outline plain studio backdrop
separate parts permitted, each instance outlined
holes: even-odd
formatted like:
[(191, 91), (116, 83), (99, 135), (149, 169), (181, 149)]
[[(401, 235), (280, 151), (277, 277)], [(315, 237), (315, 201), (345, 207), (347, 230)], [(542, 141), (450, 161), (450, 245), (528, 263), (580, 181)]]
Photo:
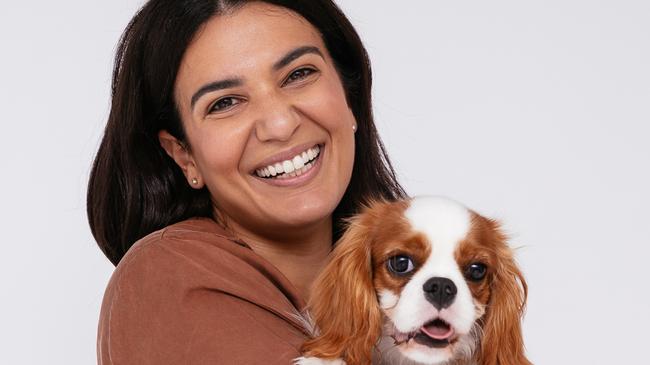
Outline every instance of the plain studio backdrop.
[[(535, 364), (645, 364), (650, 318), (647, 267), (650, 250), (650, 0), (422, 1), (338, 0), (361, 34), (373, 62), (375, 119), (401, 181), (411, 194), (438, 194), (452, 197), (482, 213), (503, 220), (529, 284), (530, 294), (524, 329), (528, 353)], [(108, 114), (112, 59), (120, 34), (142, 1), (4, 1), (0, 13), (0, 101), (2, 121), (0, 204), (2, 237), (0, 273), (0, 364), (91, 364), (96, 361), (95, 348), (97, 322), (103, 293), (113, 268), (93, 241), (85, 217), (85, 191), (89, 172)]]

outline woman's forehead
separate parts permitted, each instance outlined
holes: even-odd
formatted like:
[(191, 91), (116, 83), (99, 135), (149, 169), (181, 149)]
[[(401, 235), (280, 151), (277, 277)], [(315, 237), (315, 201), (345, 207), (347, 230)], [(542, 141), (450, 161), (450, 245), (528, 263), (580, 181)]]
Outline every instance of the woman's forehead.
[(213, 79), (229, 78), (245, 76), (247, 72), (269, 69), (281, 57), (297, 47), (309, 46), (318, 47), (325, 56), (327, 52), (317, 29), (306, 20), (290, 10), (259, 2), (255, 2), (244, 6), (226, 14), (213, 17), (200, 29), (186, 51), (179, 69), (176, 86), (179, 92), (205, 81), (206, 77)]

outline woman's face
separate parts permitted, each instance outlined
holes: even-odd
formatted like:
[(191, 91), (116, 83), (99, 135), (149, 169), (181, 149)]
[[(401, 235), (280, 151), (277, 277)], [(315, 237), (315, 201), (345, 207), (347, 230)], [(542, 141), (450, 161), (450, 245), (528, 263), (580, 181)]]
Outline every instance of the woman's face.
[[(197, 178), (197, 188), (207, 185), (219, 214), (246, 231), (266, 235), (287, 235), (308, 228), (331, 223), (331, 214), (341, 199), (350, 181), (354, 158), (354, 129), (356, 121), (346, 101), (345, 93), (331, 58), (317, 30), (302, 17), (286, 9), (257, 2), (245, 6), (229, 14), (215, 17), (205, 24), (188, 48), (181, 63), (175, 86), (175, 96), (190, 147), (187, 158), (175, 158), (190, 180)], [(285, 172), (294, 169), (293, 174)]]

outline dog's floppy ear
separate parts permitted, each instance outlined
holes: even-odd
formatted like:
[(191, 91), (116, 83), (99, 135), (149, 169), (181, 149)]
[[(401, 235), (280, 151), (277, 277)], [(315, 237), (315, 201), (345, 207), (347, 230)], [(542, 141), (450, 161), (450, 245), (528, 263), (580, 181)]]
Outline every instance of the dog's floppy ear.
[(312, 292), (308, 307), (310, 315), (318, 328), (317, 336), (303, 344), (302, 350), (305, 356), (328, 359), (342, 358), (349, 364), (370, 365), (372, 350), (381, 335), (382, 317), (373, 283), (371, 248), (372, 227), (368, 224), (370, 220), (362, 214), (350, 220), (348, 228), (333, 251), (330, 261), (316, 280)]
[(490, 289), (490, 297), (483, 322), (483, 334), (478, 364), (485, 365), (533, 365), (525, 356), (524, 345), (520, 322), (523, 314), (527, 296), (527, 285), (521, 272), (515, 262), (512, 251), (507, 245), (505, 236), (501, 233), (498, 222), (488, 220), (497, 234), (498, 243), (496, 247), (496, 252), (498, 259), (498, 264), (494, 271)]

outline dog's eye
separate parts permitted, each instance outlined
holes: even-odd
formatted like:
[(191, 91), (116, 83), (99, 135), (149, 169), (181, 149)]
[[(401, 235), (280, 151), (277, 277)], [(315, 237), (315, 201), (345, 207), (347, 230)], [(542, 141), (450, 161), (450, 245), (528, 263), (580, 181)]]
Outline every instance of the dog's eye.
[(484, 279), (487, 273), (487, 266), (482, 263), (473, 263), (466, 267), (465, 275), (468, 280), (476, 282), (480, 281)]
[(403, 255), (398, 255), (392, 257), (388, 259), (387, 264), (388, 270), (398, 275), (403, 275), (409, 273), (414, 270), (414, 266), (413, 262), (410, 257)]

